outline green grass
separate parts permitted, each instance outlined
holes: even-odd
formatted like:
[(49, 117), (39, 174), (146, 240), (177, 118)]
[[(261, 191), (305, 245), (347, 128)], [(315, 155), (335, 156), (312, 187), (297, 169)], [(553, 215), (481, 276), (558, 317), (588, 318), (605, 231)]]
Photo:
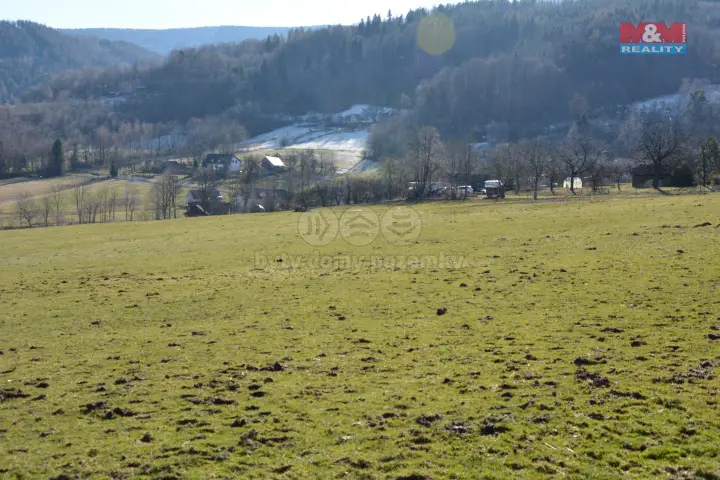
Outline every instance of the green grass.
[[(291, 259), (316, 253), (296, 233), (298, 214), (287, 213), (0, 231), (0, 478), (46, 478), (63, 474), (83, 478), (548, 478), (716, 478), (720, 475), (718, 403), (720, 343), (708, 336), (720, 334), (718, 275), (720, 268), (720, 196), (662, 196), (561, 204), (439, 203), (416, 205), (423, 219), (423, 234), (412, 246), (393, 246), (380, 239), (367, 247), (351, 247), (341, 239), (316, 250), (325, 255), (463, 256), (461, 268), (404, 266), (397, 269), (292, 267)], [(708, 220), (713, 227), (692, 228)], [(269, 260), (256, 266), (257, 255)]]

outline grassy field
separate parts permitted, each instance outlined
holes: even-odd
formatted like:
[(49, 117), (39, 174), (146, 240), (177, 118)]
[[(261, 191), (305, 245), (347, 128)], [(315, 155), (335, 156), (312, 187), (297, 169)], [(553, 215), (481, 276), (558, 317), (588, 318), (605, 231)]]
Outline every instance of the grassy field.
[[(298, 235), (298, 213), (286, 213), (0, 231), (0, 478), (367, 478), (415, 479), (542, 478), (720, 478), (718, 397), (720, 362), (720, 255), (720, 195), (647, 197), (557, 204), (475, 202), (421, 204), (415, 207), (424, 222), (421, 236), (409, 246), (395, 246), (381, 237), (365, 247), (353, 247), (340, 238), (323, 247), (310, 247)], [(313, 261), (316, 255), (384, 256), (376, 266)], [(415, 261), (439, 257), (438, 265)], [(380, 214), (388, 207), (371, 207)]]
[[(50, 195), (54, 186), (58, 185), (63, 188), (62, 219), (65, 224), (77, 222), (77, 215), (72, 190), (74, 185), (80, 183), (85, 185), (87, 195), (97, 195), (102, 189), (107, 188), (115, 191), (117, 197), (116, 214), (116, 221), (125, 220), (124, 205), (124, 195), (127, 188), (131, 188), (137, 199), (138, 205), (135, 212), (134, 219), (141, 220), (153, 219), (155, 212), (149, 197), (152, 186), (151, 182), (136, 182), (118, 179), (98, 179), (88, 176), (76, 176), (18, 182), (7, 184), (0, 184), (0, 226), (12, 225), (17, 226), (26, 226), (25, 221), (17, 216), (16, 201), (25, 193), (30, 193), (39, 209), (43, 197)], [(182, 187), (178, 200), (178, 205), (183, 203), (187, 189)], [(34, 223), (40, 225), (43, 221), (39, 212)], [(55, 216), (53, 211), (50, 224), (54, 224)]]
[(11, 207), (22, 194), (27, 192), (34, 196), (43, 196), (51, 193), (53, 187), (58, 186), (64, 189), (70, 189), (76, 182), (86, 183), (90, 181), (89, 177), (62, 177), (58, 178), (24, 181), (7, 181), (0, 183), (0, 207)]

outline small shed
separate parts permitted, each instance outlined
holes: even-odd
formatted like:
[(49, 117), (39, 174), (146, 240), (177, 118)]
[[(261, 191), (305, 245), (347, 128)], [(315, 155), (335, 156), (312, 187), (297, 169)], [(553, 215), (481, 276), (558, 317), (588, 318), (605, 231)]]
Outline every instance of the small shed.
[[(583, 188), (583, 184), (582, 179), (578, 177), (574, 177), (573, 181), (573, 189), (581, 189)], [(567, 177), (564, 182), (563, 184), (563, 188), (568, 189), (572, 188), (571, 187), (571, 178)]]
[(261, 162), (261, 168), (269, 172), (277, 172), (281, 171), (285, 169), (285, 165), (283, 161), (279, 157), (269, 156), (265, 156)]
[[(632, 186), (635, 188), (652, 188), (654, 176), (654, 167), (651, 165), (640, 165), (632, 169), (631, 173), (632, 175)], [(666, 168), (661, 168), (660, 175), (659, 187), (663, 187), (672, 186), (672, 172)]]

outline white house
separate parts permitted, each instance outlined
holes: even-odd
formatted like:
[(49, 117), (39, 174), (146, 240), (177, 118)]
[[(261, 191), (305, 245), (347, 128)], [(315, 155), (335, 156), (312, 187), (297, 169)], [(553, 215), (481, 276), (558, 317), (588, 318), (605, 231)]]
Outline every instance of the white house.
[(208, 154), (203, 163), (203, 167), (218, 171), (224, 170), (231, 173), (238, 172), (241, 170), (242, 162), (235, 154)]
[[(576, 189), (581, 189), (583, 188), (582, 179), (578, 177), (575, 177), (573, 183), (573, 188)], [(570, 177), (567, 177), (564, 182), (563, 187), (563, 188), (568, 189), (572, 188), (571, 187), (571, 181)]]

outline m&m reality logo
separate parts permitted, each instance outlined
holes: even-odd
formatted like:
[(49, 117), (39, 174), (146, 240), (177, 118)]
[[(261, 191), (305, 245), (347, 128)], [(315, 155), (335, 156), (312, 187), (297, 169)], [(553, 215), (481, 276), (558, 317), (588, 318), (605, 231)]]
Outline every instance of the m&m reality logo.
[(663, 22), (647, 22), (636, 25), (632, 23), (620, 23), (620, 46), (621, 54), (659, 54), (666, 55), (685, 54), (687, 49), (687, 32), (686, 23), (677, 23), (667, 24)]

